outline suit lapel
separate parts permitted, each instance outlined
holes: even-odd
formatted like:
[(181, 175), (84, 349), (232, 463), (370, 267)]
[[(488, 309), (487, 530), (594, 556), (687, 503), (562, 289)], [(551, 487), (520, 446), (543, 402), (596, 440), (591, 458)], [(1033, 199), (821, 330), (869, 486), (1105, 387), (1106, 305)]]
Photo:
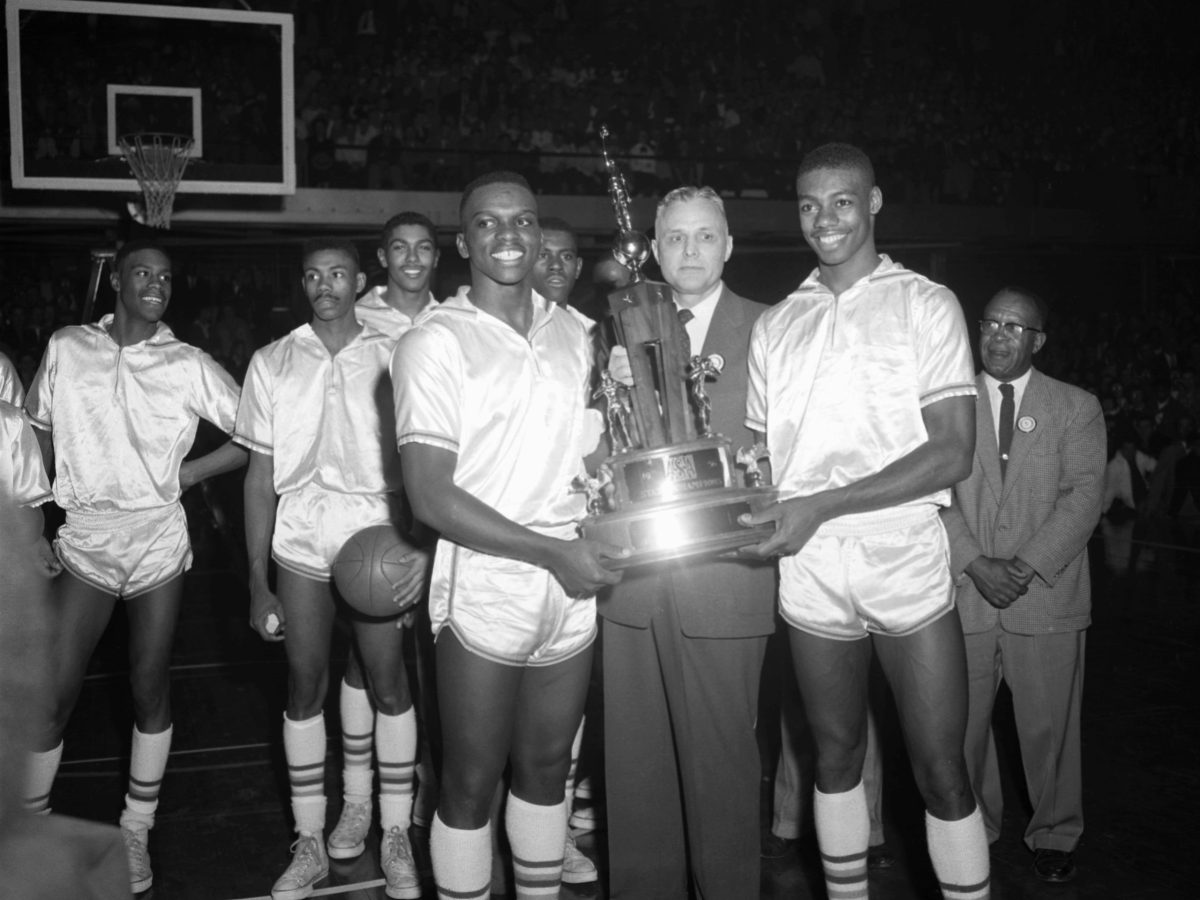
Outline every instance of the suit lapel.
[(721, 353), (727, 334), (736, 333), (744, 317), (744, 313), (740, 305), (731, 300), (731, 293), (727, 287), (723, 287), (716, 303), (700, 355), (705, 356), (715, 353)]
[(976, 443), (976, 458), (979, 462), (983, 474), (994, 496), (998, 498), (1002, 495), (1003, 480), (1000, 472), (998, 444), (991, 407), (991, 399), (987, 384), (981, 373), (977, 376)]

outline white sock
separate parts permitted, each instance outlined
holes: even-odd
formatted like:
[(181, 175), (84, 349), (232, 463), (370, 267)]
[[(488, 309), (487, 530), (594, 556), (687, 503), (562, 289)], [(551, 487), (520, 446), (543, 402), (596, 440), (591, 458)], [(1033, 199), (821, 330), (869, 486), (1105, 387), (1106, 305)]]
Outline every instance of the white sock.
[(827, 892), (831, 900), (865, 900), (868, 896), (867, 861), (870, 826), (864, 786), (861, 780), (857, 786), (846, 792), (827, 794), (814, 788), (814, 815)]
[(371, 768), (373, 733), (375, 717), (367, 691), (350, 685), (343, 679), (340, 686), (339, 703), (343, 757), (343, 796), (346, 803), (370, 802), (374, 772)]
[(283, 737), (291, 791), (291, 804), (297, 832), (318, 835), (324, 834), (326, 803), (324, 787), (324, 770), (326, 750), (326, 734), (323, 712), (313, 717), (302, 721), (292, 721), (284, 715)]
[(382, 827), (385, 832), (396, 826), (406, 833), (410, 825), (413, 799), (415, 760), (417, 749), (417, 725), (415, 708), (410, 707), (406, 712), (393, 716), (376, 713), (375, 724), (376, 753), (380, 775), (380, 810)]
[(517, 797), (510, 790), (508, 794), (505, 822), (513, 859), (517, 900), (528, 898), (557, 898), (560, 892), (567, 817), (565, 802), (549, 806), (531, 804)]
[(436, 884), (440, 896), (451, 896), (458, 900), (488, 900), (491, 890), (492, 856), (490, 823), (474, 830), (453, 828), (445, 824), (439, 814), (434, 814), (430, 835), (430, 848)]
[(137, 830), (147, 830), (153, 827), (162, 780), (168, 759), (174, 726), (168, 726), (166, 730), (153, 734), (143, 734), (134, 724), (132, 736), (131, 763), (128, 790), (125, 800), (125, 807), (120, 818), (121, 827)]
[(50, 810), (49, 803), (51, 791), (59, 766), (63, 751), (63, 743), (61, 739), (57, 746), (47, 751), (31, 752), (28, 757), (27, 767), (26, 797), (24, 804), (26, 811), (41, 815), (48, 814)]
[(927, 811), (925, 818), (929, 854), (945, 900), (987, 900), (990, 896), (990, 861), (986, 833), (981, 812), (978, 806), (971, 814), (961, 820), (949, 821), (938, 819)]

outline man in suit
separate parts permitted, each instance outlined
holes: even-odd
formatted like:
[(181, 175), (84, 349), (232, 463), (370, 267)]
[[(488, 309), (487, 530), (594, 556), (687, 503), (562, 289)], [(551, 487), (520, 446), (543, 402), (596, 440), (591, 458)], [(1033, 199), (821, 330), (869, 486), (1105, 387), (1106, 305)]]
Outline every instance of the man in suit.
[(957, 582), (957, 603), (965, 635), (969, 674), (969, 708), (966, 747), (968, 768), (991, 843), (998, 839), (1002, 818), (1002, 795), (991, 721), (994, 697), (1002, 679), (1010, 687), (1028, 792), (1034, 809), (1024, 839), (1035, 855), (1034, 869), (1043, 882), (1068, 882), (1076, 873), (1072, 857), (1083, 827), (1080, 757), (1080, 718), (1084, 665), (1085, 631), (1090, 622), (1090, 587), (1087, 544), (1100, 516), (1105, 470), (1105, 423), (1099, 402), (1091, 393), (1050, 378), (1033, 368), (1033, 358), (1046, 342), (1046, 305), (1024, 289), (1004, 288), (988, 302), (979, 328), (983, 372), (978, 375), (977, 436), (972, 474), (956, 486), (953, 506), (942, 513), (951, 545), (951, 566)]
[[(759, 895), (759, 756), (754, 732), (760, 672), (768, 635), (773, 631), (774, 574), (772, 565), (727, 559), (691, 559), (632, 570), (598, 605), (603, 621), (605, 740), (611, 897), (615, 900), (687, 900), (691, 878), (696, 896), (711, 900), (742, 900)], [(719, 379), (706, 386), (711, 400), (711, 428), (738, 446), (754, 443), (744, 424), (749, 330), (765, 306), (740, 298), (723, 284), (722, 273), (733, 247), (720, 196), (710, 188), (682, 187), (668, 193), (658, 205), (652, 249), (680, 310), (692, 313), (685, 325), (692, 349), (702, 355), (718, 353), (727, 361)]]

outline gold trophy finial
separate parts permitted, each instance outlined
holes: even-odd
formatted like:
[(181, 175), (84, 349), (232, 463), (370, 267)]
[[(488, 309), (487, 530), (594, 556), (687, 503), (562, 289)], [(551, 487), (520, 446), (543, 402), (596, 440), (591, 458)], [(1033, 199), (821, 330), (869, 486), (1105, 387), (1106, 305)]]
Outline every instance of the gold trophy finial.
[(617, 219), (619, 231), (614, 239), (612, 251), (615, 259), (632, 272), (634, 282), (642, 281), (641, 268), (650, 256), (648, 240), (644, 234), (634, 229), (629, 209), (629, 195), (627, 181), (608, 151), (607, 142), (610, 133), (606, 125), (601, 125), (599, 132), (602, 144), (602, 154), (608, 177), (609, 192)]

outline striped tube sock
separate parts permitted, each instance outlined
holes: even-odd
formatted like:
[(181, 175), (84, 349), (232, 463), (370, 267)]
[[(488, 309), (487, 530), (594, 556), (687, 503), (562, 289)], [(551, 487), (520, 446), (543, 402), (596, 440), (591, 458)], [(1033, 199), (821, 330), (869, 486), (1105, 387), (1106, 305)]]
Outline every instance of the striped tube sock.
[(945, 900), (987, 900), (990, 896), (990, 860), (985, 828), (979, 807), (963, 819), (952, 821), (941, 820), (926, 812), (925, 821), (929, 854)]
[(814, 815), (828, 897), (832, 900), (865, 900), (868, 896), (868, 871), (867, 862), (870, 825), (864, 786), (861, 780), (857, 786), (846, 792), (827, 794), (814, 789)]
[(121, 827), (133, 830), (147, 830), (153, 827), (161, 784), (169, 756), (173, 726), (154, 734), (144, 734), (134, 725), (132, 733), (131, 766), (125, 806), (120, 818)]
[(517, 797), (510, 791), (508, 795), (505, 822), (513, 859), (515, 887), (518, 900), (530, 898), (558, 898), (561, 886), (566, 824), (567, 816), (564, 802), (549, 806), (531, 804)]
[(411, 707), (403, 713), (393, 716), (377, 713), (375, 719), (376, 753), (380, 775), (380, 812), (384, 832), (397, 825), (406, 833), (410, 825), (413, 800), (415, 759), (417, 750), (417, 726), (415, 708)]
[(350, 685), (343, 679), (340, 686), (339, 703), (343, 757), (343, 795), (346, 803), (364, 803), (371, 799), (373, 775), (372, 764), (372, 745), (375, 717), (367, 691)]
[(474, 830), (453, 828), (445, 824), (439, 814), (434, 814), (430, 834), (430, 850), (439, 900), (488, 900), (491, 890), (492, 858), (491, 823)]
[(39, 815), (47, 815), (50, 810), (49, 803), (51, 791), (59, 766), (63, 751), (63, 743), (61, 740), (57, 746), (47, 751), (29, 753), (24, 807), (27, 812)]
[(285, 755), (287, 760), (291, 793), (291, 804), (297, 832), (321, 836), (325, 825), (326, 799), (324, 788), (324, 770), (326, 750), (326, 734), (323, 712), (313, 717), (302, 721), (291, 721), (285, 714), (283, 732)]

